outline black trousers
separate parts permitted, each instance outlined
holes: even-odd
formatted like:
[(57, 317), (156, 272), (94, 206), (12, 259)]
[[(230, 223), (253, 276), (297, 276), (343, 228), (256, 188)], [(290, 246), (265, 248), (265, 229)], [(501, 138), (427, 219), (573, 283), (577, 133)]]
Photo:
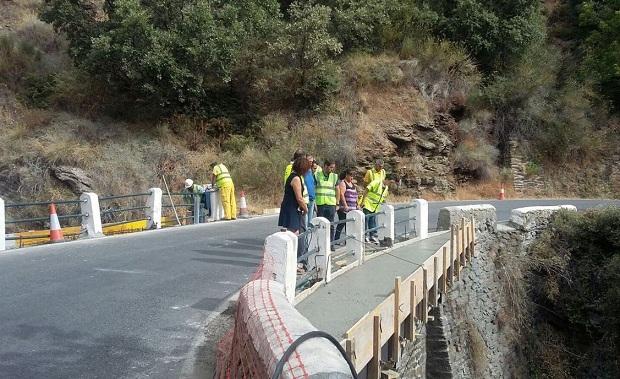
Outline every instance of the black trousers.
[[(317, 205), (317, 217), (323, 217), (327, 219), (330, 223), (334, 221), (336, 213), (336, 206), (334, 205)], [(334, 225), (330, 225), (330, 236), (332, 242), (334, 239), (335, 229)]]
[[(343, 230), (345, 230), (345, 235), (346, 233), (346, 223), (342, 223), (342, 224), (337, 225), (335, 233), (334, 240), (336, 240), (340, 239)], [(347, 216), (347, 213), (342, 210), (338, 210), (337, 212), (339, 221), (345, 220)]]

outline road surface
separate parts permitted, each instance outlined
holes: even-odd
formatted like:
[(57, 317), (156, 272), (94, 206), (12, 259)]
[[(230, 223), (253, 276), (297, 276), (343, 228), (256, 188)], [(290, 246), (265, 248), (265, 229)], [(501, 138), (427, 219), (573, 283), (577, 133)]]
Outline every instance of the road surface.
[[(191, 226), (83, 241), (0, 252), (0, 378), (172, 378), (181, 376), (184, 363), (199, 351), (193, 341), (224, 300), (239, 289), (254, 271), (262, 255), (262, 246), (266, 236), (277, 231), (275, 216)], [(603, 201), (533, 201), (514, 201), (490, 202), (497, 207), (499, 220), (508, 219), (511, 208), (534, 205), (573, 204), (582, 209), (610, 203)], [(429, 204), (429, 228), (434, 229), (440, 207), (460, 204), (489, 203), (489, 201), (470, 202), (437, 202)]]

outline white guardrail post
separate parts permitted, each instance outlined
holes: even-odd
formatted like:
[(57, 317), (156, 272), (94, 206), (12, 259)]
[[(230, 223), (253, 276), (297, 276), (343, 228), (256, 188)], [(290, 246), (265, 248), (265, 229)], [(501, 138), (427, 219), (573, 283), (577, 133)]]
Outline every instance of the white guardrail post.
[(148, 229), (161, 229), (162, 205), (162, 189), (158, 188), (150, 188), (149, 190), (150, 194), (147, 200), (146, 206), (148, 207), (145, 212), (148, 219), (147, 226)]
[(80, 199), (80, 205), (82, 217), (82, 230), (86, 230), (87, 233), (87, 237), (92, 238), (104, 236), (102, 228), (98, 196), (98, 194), (86, 192), (81, 194)]
[(387, 204), (383, 204), (380, 210), (385, 213), (377, 216), (377, 226), (385, 225), (385, 227), (378, 230), (378, 237), (380, 241), (385, 240), (390, 247), (393, 244), (395, 239), (395, 234), (394, 230), (395, 226), (395, 215), (394, 206)]
[(428, 238), (428, 202), (423, 199), (415, 199), (416, 207), (412, 209), (415, 211), (415, 228), (418, 238), (423, 239)]
[(347, 245), (351, 247), (351, 251), (352, 251), (356, 262), (361, 265), (363, 263), (364, 255), (364, 250), (365, 246), (364, 242), (365, 216), (362, 210), (354, 210), (347, 213), (347, 218), (351, 218), (355, 221), (348, 223), (347, 227), (347, 231), (354, 239), (347, 241)]
[(263, 263), (266, 267), (273, 267), (274, 280), (284, 285), (284, 291), (288, 301), (294, 305), (296, 283), (297, 261), (297, 246), (298, 242), (297, 237), (293, 232), (277, 232), (267, 237), (265, 243), (265, 255)]
[(4, 251), (6, 248), (6, 243), (5, 239), (6, 239), (5, 218), (5, 206), (4, 201), (1, 197), (0, 200), (0, 251)]
[(218, 221), (222, 219), (224, 212), (219, 191), (211, 191), (209, 195), (210, 196), (211, 216), (210, 221)]
[[(323, 217), (318, 217), (311, 220), (312, 224), (316, 227), (318, 252), (316, 255), (316, 259), (319, 279), (320, 278), (327, 283), (331, 281), (331, 246), (330, 242), (331, 235), (330, 228), (331, 224), (330, 221)], [(309, 259), (313, 259), (312, 255)]]

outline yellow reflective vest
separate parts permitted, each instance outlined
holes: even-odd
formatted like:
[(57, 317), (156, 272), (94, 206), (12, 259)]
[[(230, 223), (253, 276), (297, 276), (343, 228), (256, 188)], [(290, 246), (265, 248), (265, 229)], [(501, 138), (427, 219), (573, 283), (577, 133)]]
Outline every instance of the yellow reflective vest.
[(223, 164), (219, 164), (214, 167), (213, 172), (213, 173), (216, 177), (216, 185), (220, 188), (228, 187), (229, 186), (233, 185), (233, 182), (229, 172), (227, 168)]
[(366, 184), (370, 184), (372, 182), (377, 179), (385, 180), (386, 176), (386, 172), (385, 169), (380, 169), (382, 170), (378, 172), (373, 168), (372, 168), (368, 170), (367, 171), (364, 177), (364, 181)]
[(383, 179), (378, 178), (373, 181), (367, 186), (367, 193), (365, 197), (363, 207), (367, 210), (373, 213), (377, 211), (380, 205), (385, 202), (388, 194), (388, 187), (383, 184)]
[(335, 206), (337, 204), (336, 193), (336, 188), (338, 180), (338, 176), (334, 173), (330, 173), (327, 177), (324, 172), (317, 172), (315, 176), (316, 180), (316, 194), (315, 199), (317, 206), (322, 205), (331, 205)]

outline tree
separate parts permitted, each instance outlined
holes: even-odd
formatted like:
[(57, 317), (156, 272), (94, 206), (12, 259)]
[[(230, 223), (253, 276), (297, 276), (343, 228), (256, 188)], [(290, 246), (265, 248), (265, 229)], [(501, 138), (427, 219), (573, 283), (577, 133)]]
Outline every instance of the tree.
[(102, 80), (132, 102), (149, 106), (167, 113), (179, 112), (204, 113), (210, 102), (217, 100), (218, 96), (213, 94), (230, 82), (240, 49), (248, 38), (260, 32), (269, 17), (277, 18), (278, 14), (269, 14), (274, 8), (277, 13), (277, 1), (247, 0), (231, 4), (225, 1), (193, 0), (108, 0), (102, 10), (105, 16), (99, 16), (87, 0), (49, 0), (42, 14), (44, 20), (52, 23), (57, 30), (66, 32), (71, 44), (72, 54), (76, 63), (94, 76)]
[(342, 46), (335, 37), (331, 36), (328, 31), (330, 23), (330, 8), (320, 5), (314, 5), (298, 0), (289, 6), (290, 20), (274, 47), (285, 61), (284, 67), (289, 67), (287, 70), (290, 77), (294, 95), (304, 102), (319, 103), (324, 100), (332, 93), (337, 90), (339, 84), (337, 71), (331, 59), (342, 51)]

